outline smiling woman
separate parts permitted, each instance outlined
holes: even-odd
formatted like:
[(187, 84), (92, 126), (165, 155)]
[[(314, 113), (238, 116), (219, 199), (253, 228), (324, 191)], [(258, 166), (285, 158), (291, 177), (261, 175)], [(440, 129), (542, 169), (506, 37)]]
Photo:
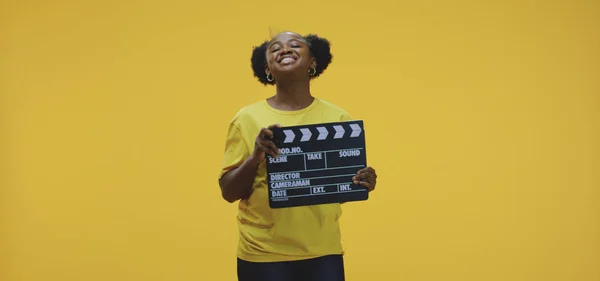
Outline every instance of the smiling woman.
[[(264, 85), (276, 85), (275, 96), (254, 103), (239, 110), (229, 125), (222, 168), (218, 177), (223, 199), (232, 203), (239, 200), (238, 226), (240, 237), (238, 247), (238, 281), (258, 280), (265, 281), (321, 280), (336, 281), (344, 280), (343, 249), (338, 221), (341, 215), (341, 207), (339, 203), (276, 209), (271, 209), (268, 202), (265, 155), (277, 156), (282, 153), (273, 142), (264, 137), (274, 137), (271, 129), (276, 127), (346, 121), (352, 120), (347, 112), (329, 102), (313, 97), (310, 91), (310, 81), (323, 73), (332, 60), (329, 41), (316, 35), (302, 36), (293, 32), (283, 32), (254, 48), (251, 59), (254, 75)], [(374, 190), (377, 176), (373, 168), (367, 167), (357, 172), (354, 178), (355, 183), (367, 187), (370, 191)]]
[[(280, 75), (296, 67), (295, 63), (300, 59), (306, 59), (303, 61), (298, 61), (299, 69), (308, 69), (308, 74), (311, 79), (319, 76), (328, 66), (332, 60), (332, 55), (330, 51), (330, 44), (328, 40), (314, 35), (309, 35), (304, 37), (292, 32), (283, 32), (271, 40), (266, 42), (254, 49), (251, 61), (254, 74), (261, 83), (275, 85), (275, 75), (285, 80), (285, 75)], [(298, 51), (294, 52), (287, 51), (285, 52), (280, 52), (285, 46)], [(279, 57), (269, 55), (279, 52)], [(295, 72), (304, 75), (307, 73)], [(272, 66), (270, 70), (268, 65)]]

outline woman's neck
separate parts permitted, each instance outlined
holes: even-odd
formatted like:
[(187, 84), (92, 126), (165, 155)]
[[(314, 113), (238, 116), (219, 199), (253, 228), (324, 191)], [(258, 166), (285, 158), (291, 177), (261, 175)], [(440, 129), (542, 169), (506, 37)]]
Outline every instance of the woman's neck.
[(314, 100), (310, 92), (310, 81), (294, 81), (290, 83), (276, 83), (276, 95), (268, 99), (272, 106), (280, 110), (297, 110), (305, 108), (309, 106)]

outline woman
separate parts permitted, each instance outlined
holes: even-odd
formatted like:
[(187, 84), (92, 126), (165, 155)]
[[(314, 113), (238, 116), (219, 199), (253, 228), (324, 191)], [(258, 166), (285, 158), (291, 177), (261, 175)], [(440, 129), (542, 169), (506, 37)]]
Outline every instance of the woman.
[[(343, 252), (338, 221), (341, 215), (341, 204), (327, 204), (289, 208), (271, 209), (268, 200), (265, 159), (266, 154), (276, 157), (279, 152), (274, 143), (268, 139), (273, 137), (271, 129), (278, 127), (352, 120), (349, 114), (337, 106), (312, 96), (310, 90), (310, 80), (322, 74), (332, 60), (329, 41), (314, 35), (304, 37), (292, 32), (283, 32), (253, 49), (251, 61), (254, 74), (264, 85), (275, 85), (276, 91), (274, 96), (247, 106), (240, 110), (230, 123), (226, 143), (223, 165), (219, 175), (219, 182), (223, 198), (230, 203), (240, 200), (238, 219), (239, 235), (237, 272), (239, 281), (255, 281), (322, 280), (333, 281), (344, 280)], [(368, 167), (357, 172), (353, 179), (355, 183), (367, 187), (370, 191), (374, 190), (377, 177), (374, 168)]]

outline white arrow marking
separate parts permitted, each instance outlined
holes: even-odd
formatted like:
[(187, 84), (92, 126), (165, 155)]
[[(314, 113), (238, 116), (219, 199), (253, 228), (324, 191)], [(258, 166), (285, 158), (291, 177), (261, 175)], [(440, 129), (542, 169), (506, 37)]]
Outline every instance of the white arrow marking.
[(286, 137), (284, 141), (284, 143), (288, 143), (293, 141), (295, 137), (295, 135), (292, 130), (283, 130), (283, 134), (284, 133)]
[(328, 130), (324, 127), (317, 127), (317, 129), (319, 133), (317, 140), (323, 140), (327, 138), (328, 134)]
[(352, 132), (350, 137), (358, 137), (360, 134), (362, 130), (361, 129), (359, 125), (357, 124), (350, 124), (351, 129), (352, 127)]
[(341, 125), (335, 125), (334, 127), (333, 125), (335, 132), (336, 130), (336, 134), (334, 135), (334, 139), (342, 138), (345, 132), (345, 131)]
[(303, 142), (310, 140), (310, 139), (312, 135), (311, 131), (307, 128), (301, 128), (300, 130), (302, 134), (302, 137), (300, 141)]

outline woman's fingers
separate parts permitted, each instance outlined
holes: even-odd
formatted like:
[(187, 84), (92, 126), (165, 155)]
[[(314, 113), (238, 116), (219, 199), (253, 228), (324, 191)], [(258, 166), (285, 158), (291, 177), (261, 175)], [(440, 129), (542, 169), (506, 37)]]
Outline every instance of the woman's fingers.
[(280, 128), (283, 126), (279, 124), (273, 124), (269, 126), (268, 125), (267, 129), (271, 129), (270, 130), (274, 128)]
[(279, 124), (272, 124), (266, 128), (262, 128), (257, 139), (256, 143), (257, 149), (262, 152), (267, 154), (275, 158), (276, 158), (279, 153), (279, 150), (273, 141), (274, 135), (271, 129), (275, 128), (279, 128), (283, 127)]
[(371, 183), (366, 181), (359, 181), (357, 184), (361, 185), (365, 187), (370, 191), (373, 191), (374, 189), (374, 184)]
[(374, 189), (376, 182), (372, 177), (366, 176), (363, 173), (362, 175), (358, 175), (353, 177), (353, 180), (354, 184), (361, 185), (368, 188), (370, 192), (371, 191)]
[(265, 136), (272, 140), (273, 136), (273, 132), (270, 129), (266, 128), (262, 128), (259, 134), (259, 138), (262, 139), (264, 139)]
[(352, 179), (355, 185), (356, 184), (361, 185), (367, 187), (370, 191), (374, 190), (376, 183), (377, 176), (374, 169), (371, 167), (367, 167), (358, 171), (354, 177)]
[(370, 166), (365, 168), (364, 168), (358, 171), (359, 174), (365, 173), (369, 173), (374, 175), (376, 178), (376, 175), (375, 170), (371, 167)]
[(272, 141), (266, 140), (260, 140), (257, 142), (257, 146), (258, 150), (271, 156), (275, 158), (277, 157), (278, 151), (277, 147), (276, 147)]
[(279, 153), (279, 150), (273, 142), (273, 141), (268, 140), (264, 140), (264, 145), (269, 152), (269, 153), (272, 157), (276, 158)]
[(260, 139), (261, 138), (264, 138), (266, 135), (269, 139), (273, 139), (273, 134), (272, 129), (277, 128), (281, 128), (281, 125), (279, 124), (272, 124), (266, 128), (262, 128), (259, 134)]

